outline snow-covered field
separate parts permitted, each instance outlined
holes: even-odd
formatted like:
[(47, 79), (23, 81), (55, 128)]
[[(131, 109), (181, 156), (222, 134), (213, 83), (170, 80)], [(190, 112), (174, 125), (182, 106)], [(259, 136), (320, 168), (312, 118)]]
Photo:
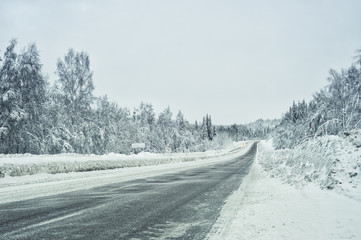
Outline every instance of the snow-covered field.
[(310, 141), (293, 150), (274, 151), (268, 142), (259, 143), (258, 155), (249, 175), (244, 180), (240, 188), (230, 196), (221, 211), (221, 215), (206, 239), (326, 239), (361, 239), (361, 230), (360, 169), (360, 152), (358, 142), (358, 132), (347, 138), (328, 136)]
[[(218, 151), (209, 151), (200, 153), (178, 154), (147, 154), (147, 153), (130, 156), (118, 155), (103, 155), (105, 156), (64, 154), (51, 156), (47, 155), (38, 156), (36, 155), (2, 155), (0, 158), (0, 167), (8, 164), (12, 164), (12, 168), (17, 169), (18, 165), (21, 172), (28, 172), (21, 169), (33, 169), (31, 167), (42, 170), (30, 175), (13, 176), (6, 174), (4, 178), (0, 178), (0, 203), (8, 202), (55, 194), (84, 189), (88, 189), (106, 184), (117, 182), (127, 181), (180, 171), (211, 164), (232, 159), (247, 151), (252, 144), (247, 144), (244, 148), (241, 142), (232, 144), (229, 148)], [(66, 165), (73, 169), (80, 164), (84, 164), (84, 166), (92, 166), (97, 164), (97, 169), (105, 169), (108, 165), (108, 160), (112, 163), (119, 164), (121, 168), (98, 171), (66, 171), (62, 173), (52, 174), (48, 172), (49, 166), (55, 168)], [(45, 166), (43, 169), (39, 166)], [(128, 165), (120, 165), (124, 163)]]

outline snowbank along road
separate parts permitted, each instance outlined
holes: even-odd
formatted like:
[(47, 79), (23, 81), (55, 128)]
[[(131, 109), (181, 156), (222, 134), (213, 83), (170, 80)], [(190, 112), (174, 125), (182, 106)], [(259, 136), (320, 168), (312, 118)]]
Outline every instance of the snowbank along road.
[(77, 191), (13, 202), (0, 204), (0, 239), (200, 239), (204, 238), (214, 224), (225, 201), (230, 194), (240, 186), (243, 177), (248, 174), (257, 151), (257, 144), (253, 143), (247, 152), (230, 160), (206, 166), (193, 168), (189, 170), (147, 178), (143, 178), (130, 181), (110, 184), (90, 189)]

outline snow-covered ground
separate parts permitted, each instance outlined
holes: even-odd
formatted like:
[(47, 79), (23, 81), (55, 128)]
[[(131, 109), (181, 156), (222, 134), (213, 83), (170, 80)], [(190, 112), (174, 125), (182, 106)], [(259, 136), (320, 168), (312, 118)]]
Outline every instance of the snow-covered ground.
[[(361, 158), (360, 141), (361, 137), (357, 132), (347, 137), (328, 136), (305, 142), (293, 150), (274, 150), (271, 146), (271, 142), (262, 141), (259, 145), (257, 157), (248, 176), (244, 180), (240, 188), (231, 195), (222, 209), (220, 217), (206, 239), (347, 239), (361, 239), (361, 201), (360, 178)], [(85, 156), (81, 155), (37, 156), (32, 155), (0, 156), (0, 166), (13, 163), (13, 168), (20, 166), (63, 166), (64, 163), (74, 166), (81, 162), (85, 166), (93, 166), (95, 162), (98, 169), (104, 169), (108, 162), (126, 162), (134, 165), (126, 165), (122, 168), (98, 171), (74, 172), (52, 174), (48, 172), (47, 168), (35, 168), (41, 170), (32, 175), (12, 176), (7, 171), (5, 177), (0, 178), (0, 203), (8, 202), (70, 191), (90, 188), (110, 183), (126, 181), (180, 171), (228, 160), (241, 153), (233, 150), (240, 143), (228, 149), (203, 153), (163, 155), (153, 155), (147, 154), (131, 156), (110, 155), (102, 156), (89, 155)], [(248, 144), (241, 152), (246, 152), (252, 144)]]
[(135, 155), (113, 154), (100, 155), (88, 154), (86, 155), (70, 153), (66, 154), (46, 155), (18, 154), (0, 154), (0, 177), (11, 176), (11, 177), (47, 173), (53, 174), (75, 172), (81, 172), (122, 168), (146, 166), (193, 161), (201, 159), (206, 159), (223, 156), (227, 155), (229, 151), (232, 151), (236, 146), (240, 146), (241, 142), (231, 144), (228, 148), (220, 150), (212, 150), (204, 152), (182, 153), (156, 154), (145, 152)]
[(206, 239), (328, 239), (361, 239), (361, 230), (360, 169), (360, 154), (357, 134), (348, 138), (344, 138), (328, 136), (307, 142), (293, 150), (274, 151), (268, 142), (259, 143), (258, 155), (249, 175), (244, 180), (240, 188), (230, 196), (221, 211), (221, 215)]
[(330, 136), (321, 137), (307, 141), (293, 149), (289, 149), (273, 151), (270, 144), (261, 144), (260, 163), (272, 176), (279, 178), (288, 183), (299, 187), (311, 184), (314, 184), (323, 189), (328, 189), (361, 201), (361, 131), (353, 131), (348, 137)]
[[(19, 165), (19, 172), (25, 172), (21, 169), (31, 169), (31, 167), (42, 170), (31, 175), (11, 176), (7, 173), (4, 178), (0, 178), (0, 203), (15, 201), (78, 190), (91, 188), (111, 183), (127, 181), (180, 171), (203, 166), (233, 159), (234, 157), (246, 152), (251, 145), (238, 142), (226, 149), (219, 151), (211, 151), (199, 153), (179, 154), (148, 154), (146, 153), (132, 156), (116, 155), (106, 155), (102, 156), (88, 155), (47, 155), (38, 156), (34, 155), (4, 155), (0, 156), (0, 165), (12, 164), (12, 169), (16, 170)], [(104, 169), (110, 165), (108, 161), (121, 164), (125, 162), (128, 167), (124, 166), (120, 168), (107, 170), (97, 171), (66, 172), (54, 174), (48, 172), (48, 166), (56, 167), (66, 165), (73, 169), (80, 163), (87, 167), (97, 164), (97, 169)], [(43, 170), (38, 166), (45, 166)]]

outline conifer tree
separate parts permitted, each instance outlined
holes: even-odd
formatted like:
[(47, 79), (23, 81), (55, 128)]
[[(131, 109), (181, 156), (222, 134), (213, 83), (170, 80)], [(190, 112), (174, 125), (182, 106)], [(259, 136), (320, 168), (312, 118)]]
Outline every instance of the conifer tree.
[(208, 140), (208, 134), (207, 123), (207, 119), (208, 118), (204, 117), (203, 118), (201, 129), (201, 136), (203, 140)]
[(26, 117), (26, 113), (23, 108), (23, 104), (21, 92), (22, 81), (19, 76), (18, 65), (17, 61), (18, 57), (14, 49), (17, 43), (16, 39), (12, 39), (4, 54), (4, 58), (0, 73), (0, 135), (1, 139), (0, 144), (0, 152), (5, 153), (20, 153), (21, 151), (19, 144), (22, 140), (19, 134), (19, 128)]

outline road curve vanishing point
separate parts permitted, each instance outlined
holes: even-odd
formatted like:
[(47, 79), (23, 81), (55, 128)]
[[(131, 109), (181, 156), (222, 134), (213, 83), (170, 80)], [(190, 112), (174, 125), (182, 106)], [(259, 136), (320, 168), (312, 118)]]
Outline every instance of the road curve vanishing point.
[(185, 171), (119, 183), (106, 185), (87, 190), (77, 191), (10, 203), (0, 204), (0, 239), (135, 239), (201, 239), (205, 237), (217, 219), (220, 211), (227, 198), (234, 190), (238, 189), (243, 179), (249, 172), (257, 151), (257, 143), (253, 143), (252, 147), (244, 154), (229, 161), (218, 163), (204, 167), (200, 167)]

